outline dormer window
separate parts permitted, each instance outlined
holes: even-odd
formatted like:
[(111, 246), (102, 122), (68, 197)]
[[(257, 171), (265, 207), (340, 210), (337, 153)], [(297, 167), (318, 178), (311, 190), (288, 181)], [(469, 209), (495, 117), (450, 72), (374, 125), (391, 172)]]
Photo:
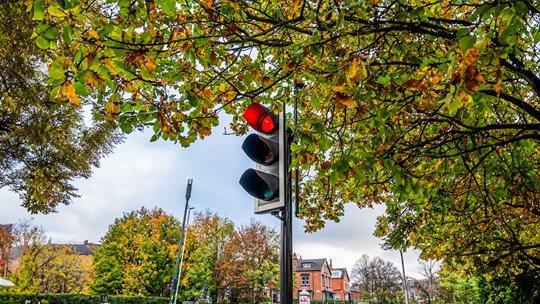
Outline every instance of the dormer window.
[(312, 267), (312, 263), (302, 263), (302, 267), (305, 268), (311, 268)]

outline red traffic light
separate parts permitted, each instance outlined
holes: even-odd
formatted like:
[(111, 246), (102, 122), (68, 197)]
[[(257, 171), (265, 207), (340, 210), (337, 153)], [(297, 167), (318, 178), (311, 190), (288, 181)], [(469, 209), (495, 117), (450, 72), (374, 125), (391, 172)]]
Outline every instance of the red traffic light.
[(258, 132), (267, 134), (272, 132), (278, 128), (278, 118), (275, 114), (265, 107), (257, 103), (253, 103), (245, 110), (244, 116), (249, 125)]

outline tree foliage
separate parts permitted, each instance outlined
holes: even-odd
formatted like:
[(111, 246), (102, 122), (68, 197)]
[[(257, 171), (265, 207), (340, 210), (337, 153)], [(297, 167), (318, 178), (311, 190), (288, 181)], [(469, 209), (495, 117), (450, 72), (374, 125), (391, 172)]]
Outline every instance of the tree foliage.
[(386, 303), (398, 297), (398, 293), (401, 289), (402, 279), (401, 274), (394, 264), (379, 257), (376, 257), (372, 259), (367, 255), (364, 254), (353, 266), (351, 274), (351, 282), (359, 287), (359, 292), (363, 294), (364, 299), (368, 299), (374, 303)]
[(305, 84), (297, 94), (299, 118), (294, 128), (293, 167), (303, 170), (301, 213), (309, 231), (321, 228), (327, 220), (338, 220), (349, 201), (365, 208), (377, 203), (387, 204), (387, 214), (379, 219), (378, 233), (393, 248), (417, 247), (425, 258), (443, 259), (448, 266), (493, 276), (537, 271), (540, 266), (539, 218), (539, 142), (540, 52), (540, 12), (538, 0), (498, 1), (456, 0), (276, 1), (207, 0), (197, 1), (154, 0), (70, 0), (55, 1), (34, 0), (29, 5), (33, 18), (42, 22), (35, 30), (36, 44), (57, 54), (49, 64), (49, 83), (54, 87), (50, 97), (55, 100), (98, 104), (102, 117), (117, 122), (128, 133), (138, 127), (152, 126), (155, 133), (152, 139), (164, 138), (185, 146), (210, 134), (222, 111), (233, 115), (231, 129), (239, 134), (246, 132), (245, 124), (239, 117), (247, 105), (257, 100), (278, 111), (283, 101), (291, 106), (295, 82)]
[(94, 273), (95, 279), (91, 286), (92, 291), (99, 294), (164, 296), (170, 294), (170, 284), (172, 280), (181, 225), (177, 219), (167, 214), (161, 209), (149, 210), (143, 207), (139, 210), (124, 214), (122, 218), (116, 219), (102, 239), (102, 243), (94, 258)]
[(208, 287), (208, 297), (217, 303), (219, 294), (221, 290), (221, 281), (218, 274), (217, 263), (219, 257), (223, 255), (227, 247), (227, 245), (236, 234), (235, 224), (227, 218), (223, 218), (209, 211), (204, 212), (196, 212), (193, 223), (189, 226), (187, 235), (188, 239), (187, 244), (191, 244), (186, 248), (190, 253), (187, 267), (185, 269), (185, 278), (182, 282), (186, 283), (187, 290), (182, 298), (189, 300), (201, 297), (203, 288)]
[(7, 188), (19, 194), (23, 206), (33, 213), (45, 213), (54, 212), (59, 204), (68, 204), (77, 196), (76, 189), (72, 184), (75, 179), (90, 176), (92, 167), (97, 167), (102, 156), (111, 152), (113, 146), (122, 139), (116, 131), (115, 124), (104, 121), (88, 123), (85, 119), (83, 108), (71, 105), (52, 102), (48, 97), (53, 86), (46, 82), (47, 77), (45, 64), (56, 57), (52, 52), (40, 49), (31, 39), (32, 31), (37, 24), (26, 11), (25, 0), (5, 0), (0, 3), (0, 188)]
[(233, 237), (226, 245), (221, 255), (216, 262), (219, 283), (220, 282), (222, 293), (226, 286), (230, 285), (233, 289), (232, 301), (236, 302), (259, 303), (263, 302), (264, 298), (263, 290), (272, 284), (277, 286), (279, 275), (279, 240), (277, 232), (258, 221), (253, 220), (247, 225), (241, 226)]
[(13, 225), (13, 236), (15, 247), (10, 247), (20, 254), (15, 260), (10, 260), (9, 277), (16, 284), (11, 290), (18, 292), (77, 293), (87, 293), (91, 272), (90, 267), (90, 263), (84, 261), (76, 251), (74, 246), (54, 244), (47, 240), (43, 227), (33, 225), (31, 220), (23, 220), (18, 223)]

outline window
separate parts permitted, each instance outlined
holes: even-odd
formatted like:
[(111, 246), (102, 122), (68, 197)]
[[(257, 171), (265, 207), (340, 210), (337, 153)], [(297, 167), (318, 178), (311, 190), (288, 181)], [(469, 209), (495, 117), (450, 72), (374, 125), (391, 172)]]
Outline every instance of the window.
[(304, 286), (309, 286), (310, 284), (310, 278), (309, 274), (302, 274), (301, 277), (301, 285)]
[(305, 268), (311, 268), (312, 266), (312, 264), (310, 263), (302, 263), (302, 267)]

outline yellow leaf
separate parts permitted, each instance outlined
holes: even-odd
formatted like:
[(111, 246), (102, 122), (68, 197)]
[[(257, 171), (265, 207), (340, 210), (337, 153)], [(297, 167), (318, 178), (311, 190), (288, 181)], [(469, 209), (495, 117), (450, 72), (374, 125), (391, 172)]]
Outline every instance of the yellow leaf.
[(293, 4), (291, 8), (291, 15), (294, 15), (298, 10), (299, 9), (302, 2), (302, 0), (293, 0)]
[(348, 79), (352, 79), (357, 75), (358, 71), (358, 59), (356, 58), (354, 58), (349, 64), (348, 68), (346, 72), (346, 76)]
[(225, 82), (221, 82), (219, 86), (219, 91), (224, 92), (228, 91), (227, 90), (227, 84)]
[(359, 60), (360, 71), (360, 75), (361, 74), (363, 78), (361, 79), (365, 79), (368, 75), (367, 69), (365, 63), (361, 60)]
[(156, 69), (156, 65), (153, 59), (153, 58), (150, 57), (145, 55), (145, 60), (144, 64), (147, 70), (151, 73), (155, 73)]
[(271, 80), (273, 79), (267, 76), (264, 76), (263, 79), (263, 83), (265, 86), (269, 86), (272, 85), (273, 81)]
[(80, 104), (80, 100), (75, 91), (75, 89), (72, 82), (70, 81), (66, 81), (61, 87), (59, 93), (61, 99), (65, 99), (69, 100), (72, 104), (79, 106)]

